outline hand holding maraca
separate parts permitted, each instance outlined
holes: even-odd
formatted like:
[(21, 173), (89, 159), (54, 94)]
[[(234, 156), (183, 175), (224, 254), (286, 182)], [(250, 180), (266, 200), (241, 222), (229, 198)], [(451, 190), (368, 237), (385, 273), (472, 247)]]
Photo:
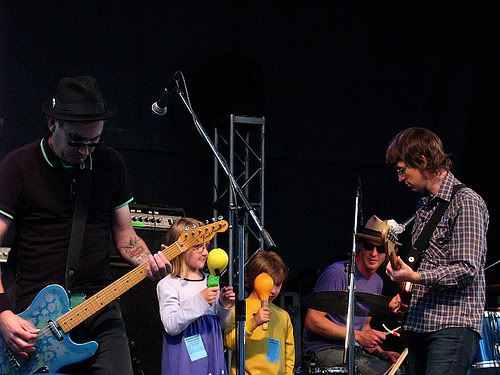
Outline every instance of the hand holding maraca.
[[(262, 326), (262, 330), (268, 330), (268, 322), (270, 318), (270, 311), (268, 306), (270, 293), (271, 293), (273, 288), (274, 284), (272, 277), (267, 273), (263, 272), (256, 277), (254, 281), (254, 289), (258, 296), (261, 301), (261, 309), (257, 312), (261, 314), (261, 319), (265, 319), (269, 318)], [(269, 311), (266, 311), (262, 308), (265, 308)], [(266, 315), (269, 314), (269, 316)]]

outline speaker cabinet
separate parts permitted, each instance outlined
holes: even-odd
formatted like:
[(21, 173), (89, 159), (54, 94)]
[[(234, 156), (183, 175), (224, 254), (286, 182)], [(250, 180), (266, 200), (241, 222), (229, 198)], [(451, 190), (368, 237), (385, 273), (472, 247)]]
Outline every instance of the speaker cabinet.
[[(129, 340), (134, 370), (134, 375), (159, 375), (161, 371), (161, 357), (163, 329), (160, 317), (156, 292), (156, 283), (147, 278), (136, 285), (120, 296), (119, 301)], [(136, 232), (145, 242), (152, 253), (159, 251), (161, 244), (165, 242), (166, 230), (135, 229)], [(111, 269), (115, 280), (131, 271), (133, 267), (123, 261), (113, 250), (111, 254)]]
[[(149, 279), (146, 279), (141, 282), (120, 296), (119, 301), (125, 323), (130, 346), (134, 371), (134, 375), (159, 375), (161, 368), (161, 356), (163, 328), (159, 314), (158, 303), (156, 293), (156, 283)], [(114, 264), (112, 270), (115, 278), (119, 278), (131, 270), (132, 268), (125, 265)]]

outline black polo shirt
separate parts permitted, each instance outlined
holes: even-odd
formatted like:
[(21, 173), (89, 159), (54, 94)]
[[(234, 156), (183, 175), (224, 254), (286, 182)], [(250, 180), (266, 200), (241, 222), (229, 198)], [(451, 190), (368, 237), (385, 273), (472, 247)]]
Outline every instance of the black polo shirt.
[(109, 262), (109, 252), (113, 243), (111, 237), (111, 229), (114, 210), (132, 201), (124, 159), (117, 151), (105, 146), (98, 147), (81, 165), (66, 165), (54, 154), (45, 138), (10, 152), (0, 163), (0, 214), (12, 219), (15, 225), (15, 235), (7, 267), (11, 266), (15, 263), (17, 270), (16, 292), (18, 304), (27, 307), (37, 292), (47, 285), (55, 283), (64, 286), (64, 279), (67, 255), (72, 224), (75, 198), (75, 178), (81, 169), (90, 169), (92, 176), (91, 191), (79, 265), (73, 284), (74, 291), (93, 293), (102, 289), (112, 280)]

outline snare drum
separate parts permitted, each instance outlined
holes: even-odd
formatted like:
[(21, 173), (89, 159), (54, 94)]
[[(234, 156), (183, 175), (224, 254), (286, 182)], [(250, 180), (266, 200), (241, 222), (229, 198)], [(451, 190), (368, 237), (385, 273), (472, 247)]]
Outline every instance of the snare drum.
[(348, 368), (340, 367), (312, 367), (307, 366), (303, 367), (296, 367), (293, 372), (293, 374), (301, 375), (310, 374), (348, 374)]
[(500, 311), (485, 311), (484, 314), (482, 330), (482, 338), (479, 342), (472, 365), (473, 368), (483, 368), (500, 367)]

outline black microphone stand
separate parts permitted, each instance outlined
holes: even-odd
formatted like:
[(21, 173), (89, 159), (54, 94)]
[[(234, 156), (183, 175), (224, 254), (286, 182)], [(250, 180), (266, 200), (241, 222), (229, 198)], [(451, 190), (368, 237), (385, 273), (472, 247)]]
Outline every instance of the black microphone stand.
[(346, 321), (346, 333), (344, 351), (343, 362), (345, 365), (348, 361), (348, 375), (355, 375), (355, 340), (353, 320), (354, 318), (354, 306), (355, 284), (356, 256), (356, 237), (358, 217), (358, 209), (360, 193), (360, 185), (356, 188), (354, 219), (354, 227), (351, 256), (351, 261), (349, 269), (348, 303), (348, 307)]
[[(264, 228), (257, 216), (253, 207), (245, 195), (232, 174), (225, 160), (218, 150), (215, 145), (206, 132), (192, 108), (187, 94), (183, 92), (177, 84), (174, 90), (179, 96), (191, 115), (196, 128), (202, 137), (207, 143), (227, 176), (232, 189), (238, 196), (242, 203), (242, 207), (231, 207), (233, 215), (236, 216), (237, 229), (238, 247), (238, 290), (235, 311), (236, 322), (237, 328), (236, 335), (238, 346), (238, 352), (236, 374), (241, 375), (245, 373), (245, 350), (244, 345), (245, 333), (246, 307), (244, 291), (244, 263), (245, 241), (245, 227), (242, 213), (247, 212), (252, 217), (267, 248), (275, 248), (276, 246), (270, 235)], [(183, 74), (180, 72), (185, 89), (186, 86)]]

